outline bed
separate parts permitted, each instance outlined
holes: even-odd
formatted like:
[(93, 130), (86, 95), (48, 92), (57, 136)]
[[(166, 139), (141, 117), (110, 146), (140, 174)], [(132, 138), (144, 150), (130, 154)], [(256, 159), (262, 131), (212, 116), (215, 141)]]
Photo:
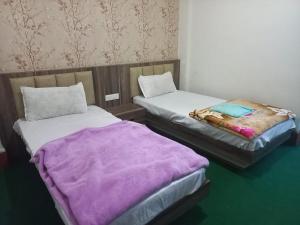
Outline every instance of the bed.
[[(17, 134), (21, 136), (26, 146), (26, 150), (32, 159), (41, 152), (41, 148), (64, 138), (68, 139), (73, 135), (88, 130), (102, 130), (117, 126), (127, 124), (101, 108), (95, 105), (95, 99), (93, 87), (93, 81), (91, 72), (86, 72), (82, 73), (70, 73), (50, 75), (38, 77), (24, 77), (10, 79), (15, 100), (16, 108), (19, 118), (23, 118), (24, 112), (22, 97), (19, 90), (21, 86), (44, 87), (55, 86), (59, 83), (63, 86), (72, 85), (77, 82), (82, 82), (86, 93), (86, 99), (88, 105), (86, 113), (68, 115), (34, 121), (27, 121), (23, 119), (18, 119), (14, 124), (13, 128)], [(207, 194), (209, 183), (205, 176), (206, 167), (202, 167), (194, 171), (168, 183), (130, 207), (115, 218), (109, 223), (114, 225), (123, 224), (137, 225), (144, 224), (166, 224), (183, 214), (187, 210), (197, 203), (201, 198)], [(58, 212), (65, 224), (70, 225), (76, 224), (62, 205), (55, 197), (55, 192), (53, 192), (51, 185), (46, 185), (54, 201)], [(147, 132), (144, 127), (144, 125), (132, 124), (132, 122), (128, 122), (135, 129), (142, 129)], [(39, 170), (39, 162), (33, 160)], [(46, 184), (46, 179), (42, 176), (41, 169), (39, 171)]]
[[(33, 156), (42, 145), (63, 136), (73, 133), (86, 127), (103, 127), (120, 121), (120, 120), (104, 110), (96, 106), (89, 106), (87, 114), (79, 115), (72, 115), (42, 120), (34, 122), (29, 122), (22, 120), (18, 120), (15, 124), (14, 129), (23, 139), (26, 144), (28, 153)], [(205, 184), (205, 169), (203, 168), (197, 171), (171, 183), (145, 199), (115, 220), (111, 224), (115, 225), (120, 224), (145, 224), (154, 218), (154, 217), (185, 196), (192, 194)], [(71, 225), (71, 223), (63, 209), (56, 200), (55, 205), (65, 224)]]
[(161, 74), (167, 71), (173, 72), (173, 67), (169, 64), (166, 68), (162, 68), (158, 74), (154, 68), (133, 67), (129, 70), (132, 78), (131, 84), (132, 88), (131, 91), (134, 103), (143, 107), (147, 110), (147, 125), (153, 129), (197, 149), (200, 153), (215, 157), (232, 166), (239, 168), (246, 168), (252, 165), (277, 147), (291, 138), (295, 131), (295, 123), (293, 119), (282, 122), (255, 138), (250, 140), (234, 135), (231, 133), (215, 127), (207, 123), (196, 120), (188, 115), (193, 109), (205, 109), (225, 102), (226, 100), (178, 90), (174, 92), (161, 95), (149, 98), (144, 97), (139, 89), (139, 85), (136, 78), (140, 75), (144, 75)]

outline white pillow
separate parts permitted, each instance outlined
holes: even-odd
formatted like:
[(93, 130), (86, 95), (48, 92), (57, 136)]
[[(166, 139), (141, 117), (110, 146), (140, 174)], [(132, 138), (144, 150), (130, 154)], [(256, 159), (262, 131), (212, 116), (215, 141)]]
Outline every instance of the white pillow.
[(26, 120), (31, 121), (49, 118), (72, 114), (83, 113), (87, 112), (87, 103), (83, 85), (81, 82), (76, 85), (71, 86), (67, 87), (55, 87), (41, 88), (21, 87), (21, 90), (23, 97), (25, 116)]
[(175, 86), (171, 72), (167, 72), (161, 75), (156, 75), (142, 76), (144, 75), (139, 76), (138, 81), (140, 87), (143, 94), (145, 98), (148, 98), (168, 93), (176, 91), (176, 86)]

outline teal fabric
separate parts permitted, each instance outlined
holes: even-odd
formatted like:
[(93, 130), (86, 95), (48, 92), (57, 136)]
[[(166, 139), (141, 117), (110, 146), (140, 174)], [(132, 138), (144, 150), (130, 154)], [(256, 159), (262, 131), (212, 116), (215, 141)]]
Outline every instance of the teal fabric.
[(241, 105), (229, 103), (223, 103), (212, 107), (212, 111), (218, 112), (223, 114), (238, 118), (249, 114), (253, 112), (254, 110), (251, 108), (246, 107)]

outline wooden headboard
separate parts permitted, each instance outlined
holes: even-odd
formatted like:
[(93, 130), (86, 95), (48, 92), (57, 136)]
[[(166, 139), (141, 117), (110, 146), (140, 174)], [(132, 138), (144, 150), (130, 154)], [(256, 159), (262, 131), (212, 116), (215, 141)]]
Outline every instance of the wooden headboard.
[(92, 71), (85, 71), (83, 72), (74, 72), (59, 74), (48, 75), (42, 76), (30, 76), (26, 77), (10, 78), (10, 82), (12, 89), (14, 97), (14, 101), (18, 117), (23, 118), (25, 117), (24, 112), (24, 107), (23, 98), (21, 92), (21, 88), (22, 86), (42, 88), (43, 87), (64, 87), (74, 85), (80, 82), (83, 84), (86, 96), (87, 104), (90, 105), (95, 105), (95, 97), (93, 80)]
[(138, 77), (141, 75), (147, 76), (148, 75), (157, 75), (162, 74), (166, 72), (171, 72), (174, 79), (174, 63), (169, 63), (171, 64), (157, 64), (149, 66), (145, 66), (133, 67), (130, 68), (130, 87), (131, 97), (141, 95), (141, 91), (138, 84)]
[[(179, 88), (180, 60), (170, 60), (166, 61), (139, 63), (90, 67), (66, 69), (37, 71), (33, 72), (11, 73), (0, 74), (0, 136), (3, 144), (7, 151), (10, 160), (22, 158), (26, 155), (23, 142), (13, 130), (13, 124), (18, 118), (19, 114), (16, 105), (13, 89), (11, 83), (11, 79), (29, 77), (33, 77), (34, 86), (38, 86), (35, 80), (45, 80), (45, 76), (54, 75), (63, 74), (72, 73), (87, 72), (91, 71), (92, 75), (94, 91), (94, 100), (95, 104), (103, 108), (107, 108), (118, 105), (132, 102), (132, 98), (130, 80), (131, 79), (130, 72), (131, 68), (150, 66), (150, 67), (168, 64), (173, 66), (174, 73), (173, 71), (175, 85)], [(105, 100), (105, 95), (112, 94), (115, 93), (119, 93), (121, 99), (107, 102)], [(53, 82), (54, 76), (50, 76)], [(38, 78), (44, 75), (43, 79)], [(75, 79), (77, 81), (76, 76)]]

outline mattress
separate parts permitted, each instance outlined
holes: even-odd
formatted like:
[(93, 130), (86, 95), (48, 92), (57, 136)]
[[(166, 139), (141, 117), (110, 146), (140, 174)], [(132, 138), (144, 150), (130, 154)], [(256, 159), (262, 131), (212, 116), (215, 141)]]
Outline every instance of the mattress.
[(51, 141), (68, 135), (88, 127), (101, 127), (105, 126), (121, 121), (121, 120), (117, 118), (103, 109), (96, 106), (88, 106), (87, 113), (79, 114), (75, 114), (63, 116), (47, 119), (35, 121), (27, 121), (23, 119), (17, 120), (14, 125), (14, 129), (22, 138), (27, 147), (27, 151), (28, 151), (32, 157), (42, 145)]
[[(70, 115), (54, 118), (36, 121), (27, 121), (19, 119), (14, 125), (14, 129), (23, 139), (27, 147), (27, 151), (33, 156), (41, 146), (55, 139), (66, 136), (82, 129), (89, 127), (101, 127), (115, 123), (120, 121), (120, 120), (108, 112), (96, 106), (89, 106), (87, 113)], [(154, 193), (115, 219), (111, 225), (123, 225), (127, 224), (134, 225), (141, 225), (145, 224), (151, 220), (161, 212), (185, 196), (192, 194), (201, 187), (205, 180), (205, 168), (201, 168), (193, 173), (186, 176), (170, 184)], [(53, 199), (59, 214), (66, 225), (72, 225), (61, 206)]]
[(295, 122), (291, 119), (283, 122), (266, 131), (261, 135), (252, 140), (248, 140), (218, 128), (212, 126), (204, 122), (198, 121), (190, 117), (189, 118), (189, 113), (195, 109), (203, 109), (225, 102), (226, 100), (184, 91), (178, 91), (170, 93), (150, 98), (145, 98), (142, 96), (137, 96), (133, 98), (134, 103), (143, 107), (152, 114), (163, 118), (175, 123), (209, 136), (213, 138), (247, 151), (254, 151), (262, 149), (268, 143), (281, 134), (295, 128)]

